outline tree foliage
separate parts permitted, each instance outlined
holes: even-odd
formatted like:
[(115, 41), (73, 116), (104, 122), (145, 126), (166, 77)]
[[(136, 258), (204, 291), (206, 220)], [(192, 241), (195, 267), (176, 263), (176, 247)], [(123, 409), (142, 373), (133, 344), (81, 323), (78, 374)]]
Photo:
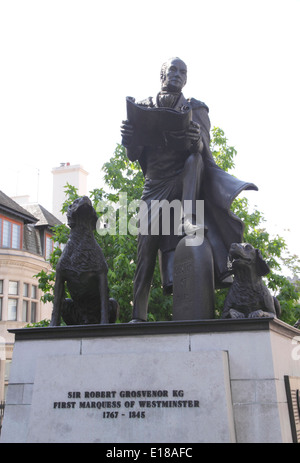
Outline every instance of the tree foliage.
[[(124, 147), (117, 145), (113, 157), (103, 165), (105, 188), (93, 190), (90, 194), (91, 199), (99, 217), (98, 225), (102, 223), (102, 227), (95, 232), (95, 237), (102, 249), (108, 264), (108, 277), (110, 296), (115, 298), (120, 304), (120, 322), (127, 322), (131, 319), (133, 291), (133, 282), (136, 265), (137, 236), (130, 234), (123, 234), (119, 231), (124, 230), (124, 217), (121, 213), (123, 205), (120, 201), (120, 194), (125, 195), (128, 204), (141, 198), (144, 180), (142, 172), (137, 162), (132, 162), (127, 158)], [(245, 227), (244, 240), (260, 250), (271, 270), (270, 274), (266, 276), (266, 284), (272, 292), (280, 301), (282, 309), (282, 319), (288, 323), (293, 324), (300, 316), (299, 293), (289, 279), (282, 274), (283, 267), (289, 268), (294, 275), (300, 271), (298, 257), (289, 255), (285, 240), (279, 236), (271, 237), (265, 228), (263, 214), (257, 210), (251, 211), (247, 198), (239, 197), (233, 202), (232, 211), (243, 220)], [(154, 274), (149, 303), (149, 320), (172, 320), (172, 296), (163, 295), (158, 263)], [(237, 153), (234, 147), (228, 146), (228, 142), (223, 131), (219, 128), (212, 128), (211, 150), (216, 162), (223, 170), (228, 171), (234, 167), (234, 159)], [(61, 253), (60, 247), (56, 247), (51, 257), (51, 265), (52, 269), (49, 273), (42, 272), (38, 275), (39, 281), (39, 286), (44, 292), (43, 301), (53, 300), (53, 293), (56, 263)], [(67, 225), (61, 225), (54, 228), (53, 242), (66, 243), (69, 232)], [(115, 234), (110, 234), (111, 229), (103, 227), (107, 216), (107, 209), (102, 205), (106, 205), (116, 211)], [(67, 199), (61, 208), (65, 213), (68, 207), (78, 195), (77, 189), (67, 183), (65, 190)], [(216, 317), (220, 316), (228, 289), (216, 290)], [(133, 219), (135, 211), (127, 211), (126, 218), (128, 227)]]

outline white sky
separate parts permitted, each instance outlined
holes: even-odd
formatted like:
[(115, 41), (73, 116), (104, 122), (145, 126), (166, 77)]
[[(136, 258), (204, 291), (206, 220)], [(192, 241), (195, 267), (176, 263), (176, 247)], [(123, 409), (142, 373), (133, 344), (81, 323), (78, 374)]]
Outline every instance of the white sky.
[(298, 189), (299, 182), (300, 126), (300, 0), (191, 0), (184, 2), (164, 0), (139, 1), (133, 0), (0, 0), (0, 189), (9, 195), (30, 194), (32, 202), (37, 200), (51, 211), (52, 207), (52, 168), (63, 162), (82, 165), (89, 173), (89, 189), (102, 186), (101, 167), (113, 154), (116, 144), (120, 142), (120, 124), (125, 115), (125, 96), (130, 95), (139, 99), (156, 94), (160, 87), (159, 76), (161, 64), (171, 56), (180, 56), (188, 65), (188, 82), (184, 91), (186, 97), (192, 96), (203, 101), (209, 106), (212, 126), (220, 126), (238, 153), (234, 175), (257, 184), (260, 192), (248, 192), (247, 196), (267, 218), (267, 230), (285, 237), (291, 252), (300, 255)]

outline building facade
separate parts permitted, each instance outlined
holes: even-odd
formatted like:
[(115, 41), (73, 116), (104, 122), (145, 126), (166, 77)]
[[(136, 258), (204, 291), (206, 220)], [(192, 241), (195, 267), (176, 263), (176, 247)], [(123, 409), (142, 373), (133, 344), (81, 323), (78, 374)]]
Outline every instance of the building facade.
[(30, 323), (34, 323), (51, 317), (52, 307), (50, 303), (45, 304), (41, 302), (42, 293), (38, 286), (38, 280), (36, 276), (41, 270), (48, 271), (50, 267), (48, 259), (53, 249), (52, 232), (52, 227), (61, 222), (39, 204), (22, 206), (0, 191), (0, 426), (4, 407), (6, 389), (8, 382), (10, 365), (12, 358), (14, 336), (7, 331), (12, 328), (21, 328)]

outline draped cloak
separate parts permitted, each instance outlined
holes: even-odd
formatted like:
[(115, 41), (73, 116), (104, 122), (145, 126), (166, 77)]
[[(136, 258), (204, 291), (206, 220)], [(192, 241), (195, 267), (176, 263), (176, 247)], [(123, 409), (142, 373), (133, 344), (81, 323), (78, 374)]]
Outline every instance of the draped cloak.
[[(233, 200), (244, 190), (259, 190), (253, 183), (241, 181), (221, 169), (215, 162), (210, 149), (210, 120), (208, 114), (209, 110), (205, 103), (193, 98), (187, 99), (181, 94), (175, 108), (179, 111), (182, 106), (190, 106), (192, 110), (192, 120), (200, 125), (203, 144), (203, 149), (201, 153), (205, 165), (204, 176), (199, 199), (204, 199), (204, 221), (208, 231), (206, 236), (211, 245), (214, 259), (215, 277), (216, 286), (221, 287), (224, 279), (229, 276), (229, 272), (227, 268), (228, 250), (233, 242), (243, 242), (244, 223), (230, 210)], [(143, 150), (138, 158), (137, 157), (145, 176), (147, 159)], [(151, 97), (137, 104), (151, 107), (155, 107), (156, 105)], [(131, 155), (130, 160), (135, 160)]]

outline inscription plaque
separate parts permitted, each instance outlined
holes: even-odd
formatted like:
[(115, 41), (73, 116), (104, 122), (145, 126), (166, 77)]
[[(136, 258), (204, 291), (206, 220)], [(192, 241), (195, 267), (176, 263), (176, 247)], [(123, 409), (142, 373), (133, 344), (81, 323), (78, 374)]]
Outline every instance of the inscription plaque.
[(300, 443), (300, 377), (284, 376), (285, 383), (289, 412), (291, 424), (292, 437), (294, 443)]
[(38, 361), (34, 386), (28, 438), (28, 442), (107, 442), (111, 443), (154, 442), (231, 442), (235, 440), (229, 379), (227, 352), (222, 351), (139, 354), (112, 354), (76, 356), (60, 356), (43, 358)]
[(191, 275), (193, 271), (193, 263), (191, 259), (185, 262), (177, 264), (174, 268), (174, 276), (177, 281), (178, 279), (178, 286), (177, 297), (181, 304), (188, 304), (192, 303), (192, 294)]

